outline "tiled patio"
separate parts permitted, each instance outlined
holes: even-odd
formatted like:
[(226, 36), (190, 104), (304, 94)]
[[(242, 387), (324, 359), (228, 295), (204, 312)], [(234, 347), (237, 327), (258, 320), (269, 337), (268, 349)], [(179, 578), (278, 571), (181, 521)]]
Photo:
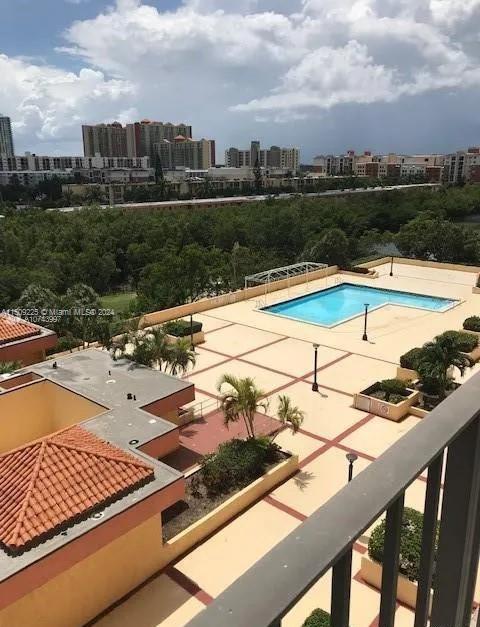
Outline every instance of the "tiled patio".
[[(194, 317), (204, 323), (206, 342), (198, 351), (197, 365), (188, 377), (196, 385), (198, 401), (213, 402), (202, 421), (182, 428), (182, 445), (197, 453), (210, 452), (220, 442), (243, 433), (239, 423), (227, 431), (222, 416), (214, 407), (218, 397), (217, 382), (224, 373), (253, 377), (269, 401), (268, 417), (259, 418), (259, 431), (275, 429), (274, 417), (279, 393), (286, 394), (307, 414), (301, 432), (294, 437), (288, 432), (279, 433), (277, 442), (300, 456), (300, 472), (232, 521), (98, 622), (100, 627), (131, 625), (138, 627), (181, 627), (206, 603), (216, 596), (313, 512), (344, 486), (347, 479), (346, 452), (353, 450), (360, 456), (354, 467), (356, 475), (420, 420), (412, 415), (397, 424), (352, 408), (352, 394), (377, 380), (393, 377), (401, 354), (447, 329), (460, 329), (465, 318), (480, 313), (480, 296), (472, 295), (475, 274), (403, 265), (397, 265), (394, 278), (388, 276), (389, 266), (379, 266), (380, 278), (343, 277), (351, 282), (461, 299), (462, 303), (450, 311), (439, 313), (389, 306), (372, 312), (369, 318), (369, 342), (362, 341), (363, 320), (359, 318), (330, 329), (256, 312), (256, 300), (229, 305)], [(365, 554), (367, 537), (354, 545), (351, 626), (356, 627), (374, 627), (378, 616), (379, 593), (365, 584), (359, 576), (361, 554)], [(330, 578), (329, 574), (318, 582), (285, 618), (283, 624), (288, 627), (300, 627), (308, 614), (316, 607), (330, 608)], [(305, 285), (269, 295), (269, 303), (335, 284), (335, 276)], [(406, 493), (406, 505), (422, 510), (425, 491), (425, 477), (416, 480)], [(399, 604), (396, 615), (396, 627), (413, 627), (413, 612)], [(313, 342), (320, 344), (318, 366), (319, 393), (312, 392)]]

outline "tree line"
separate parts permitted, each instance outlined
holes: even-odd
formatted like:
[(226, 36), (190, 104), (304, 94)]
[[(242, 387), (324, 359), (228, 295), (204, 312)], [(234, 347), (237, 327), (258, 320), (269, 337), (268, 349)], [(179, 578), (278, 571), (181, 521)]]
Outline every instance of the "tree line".
[(0, 310), (14, 307), (26, 289), (31, 285), (50, 290), (54, 297), (61, 298), (76, 284), (87, 285), (101, 295), (127, 288), (138, 293), (130, 313), (141, 313), (175, 305), (242, 287), (245, 275), (302, 260), (316, 261), (347, 266), (361, 258), (375, 254), (385, 244), (394, 243), (403, 255), (449, 261), (480, 263), (479, 233), (458, 221), (480, 213), (480, 186), (459, 187), (444, 187), (436, 191), (417, 189), (329, 198), (311, 198), (300, 196), (283, 200), (271, 199), (265, 202), (215, 208), (136, 211), (93, 207), (71, 213), (46, 212), (38, 208), (19, 210), (0, 205), (0, 287)]

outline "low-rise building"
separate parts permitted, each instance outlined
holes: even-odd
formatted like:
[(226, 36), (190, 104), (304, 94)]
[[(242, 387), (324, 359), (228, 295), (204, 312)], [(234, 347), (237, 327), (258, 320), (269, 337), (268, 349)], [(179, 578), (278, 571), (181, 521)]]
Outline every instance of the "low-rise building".
[(46, 351), (54, 347), (58, 341), (55, 332), (7, 313), (0, 313), (0, 362), (18, 362), (25, 366), (40, 362), (44, 360), (46, 355)]
[(182, 499), (185, 487), (183, 474), (161, 460), (179, 447), (179, 430), (174, 421), (181, 406), (194, 400), (194, 384), (139, 366), (132, 369), (130, 362), (113, 361), (107, 351), (91, 349), (18, 371), (12, 376), (0, 378), (0, 596), (0, 624), (7, 626), (47, 625), (51, 627), (80, 627), (165, 566), (171, 558), (162, 538), (162, 511)]
[(465, 150), (446, 155), (445, 160), (445, 180), (451, 183), (467, 182), (476, 183), (480, 182), (480, 147), (471, 147)]
[(28, 152), (23, 156), (0, 157), (0, 185), (4, 185), (16, 183), (27, 186), (34, 186), (43, 181), (57, 178), (63, 181), (70, 181), (104, 183), (125, 183), (146, 182), (154, 177), (154, 171), (150, 166), (150, 157), (103, 157), (99, 156), (91, 157), (65, 156), (40, 156)]

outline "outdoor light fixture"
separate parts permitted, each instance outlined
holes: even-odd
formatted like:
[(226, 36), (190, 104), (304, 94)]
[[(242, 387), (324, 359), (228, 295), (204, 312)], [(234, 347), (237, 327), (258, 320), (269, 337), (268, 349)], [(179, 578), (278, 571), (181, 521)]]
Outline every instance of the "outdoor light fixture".
[(369, 304), (365, 304), (364, 324), (364, 331), (362, 339), (364, 341), (368, 341), (367, 330), (368, 310), (368, 309), (370, 305)]
[(195, 352), (195, 348), (193, 338), (193, 314), (190, 314), (190, 333), (191, 349), (194, 353)]
[(318, 352), (319, 344), (313, 344), (314, 352), (314, 381), (312, 385), (312, 391), (317, 392), (319, 388), (318, 389), (317, 376), (317, 370)]
[(391, 260), (390, 277), (394, 276), (393, 275), (393, 268), (394, 258), (392, 255)]
[(346, 458), (349, 463), (348, 472), (348, 482), (352, 481), (353, 475), (353, 466), (355, 462), (358, 458), (358, 455), (354, 453), (351, 452), (346, 454)]

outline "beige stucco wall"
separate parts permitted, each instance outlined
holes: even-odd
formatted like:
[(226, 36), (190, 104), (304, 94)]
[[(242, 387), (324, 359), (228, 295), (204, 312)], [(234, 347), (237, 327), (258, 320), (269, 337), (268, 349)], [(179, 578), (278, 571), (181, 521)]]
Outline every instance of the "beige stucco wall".
[(63, 573), (6, 608), (0, 612), (0, 627), (80, 627), (100, 613), (110, 605), (147, 579), (159, 569), (161, 564), (162, 547), (161, 522), (160, 515), (156, 515), (117, 539)]
[(103, 412), (105, 408), (81, 396), (67, 390), (49, 381), (38, 381), (10, 391), (0, 394), (0, 453), (7, 451), (71, 425), (80, 422)]

